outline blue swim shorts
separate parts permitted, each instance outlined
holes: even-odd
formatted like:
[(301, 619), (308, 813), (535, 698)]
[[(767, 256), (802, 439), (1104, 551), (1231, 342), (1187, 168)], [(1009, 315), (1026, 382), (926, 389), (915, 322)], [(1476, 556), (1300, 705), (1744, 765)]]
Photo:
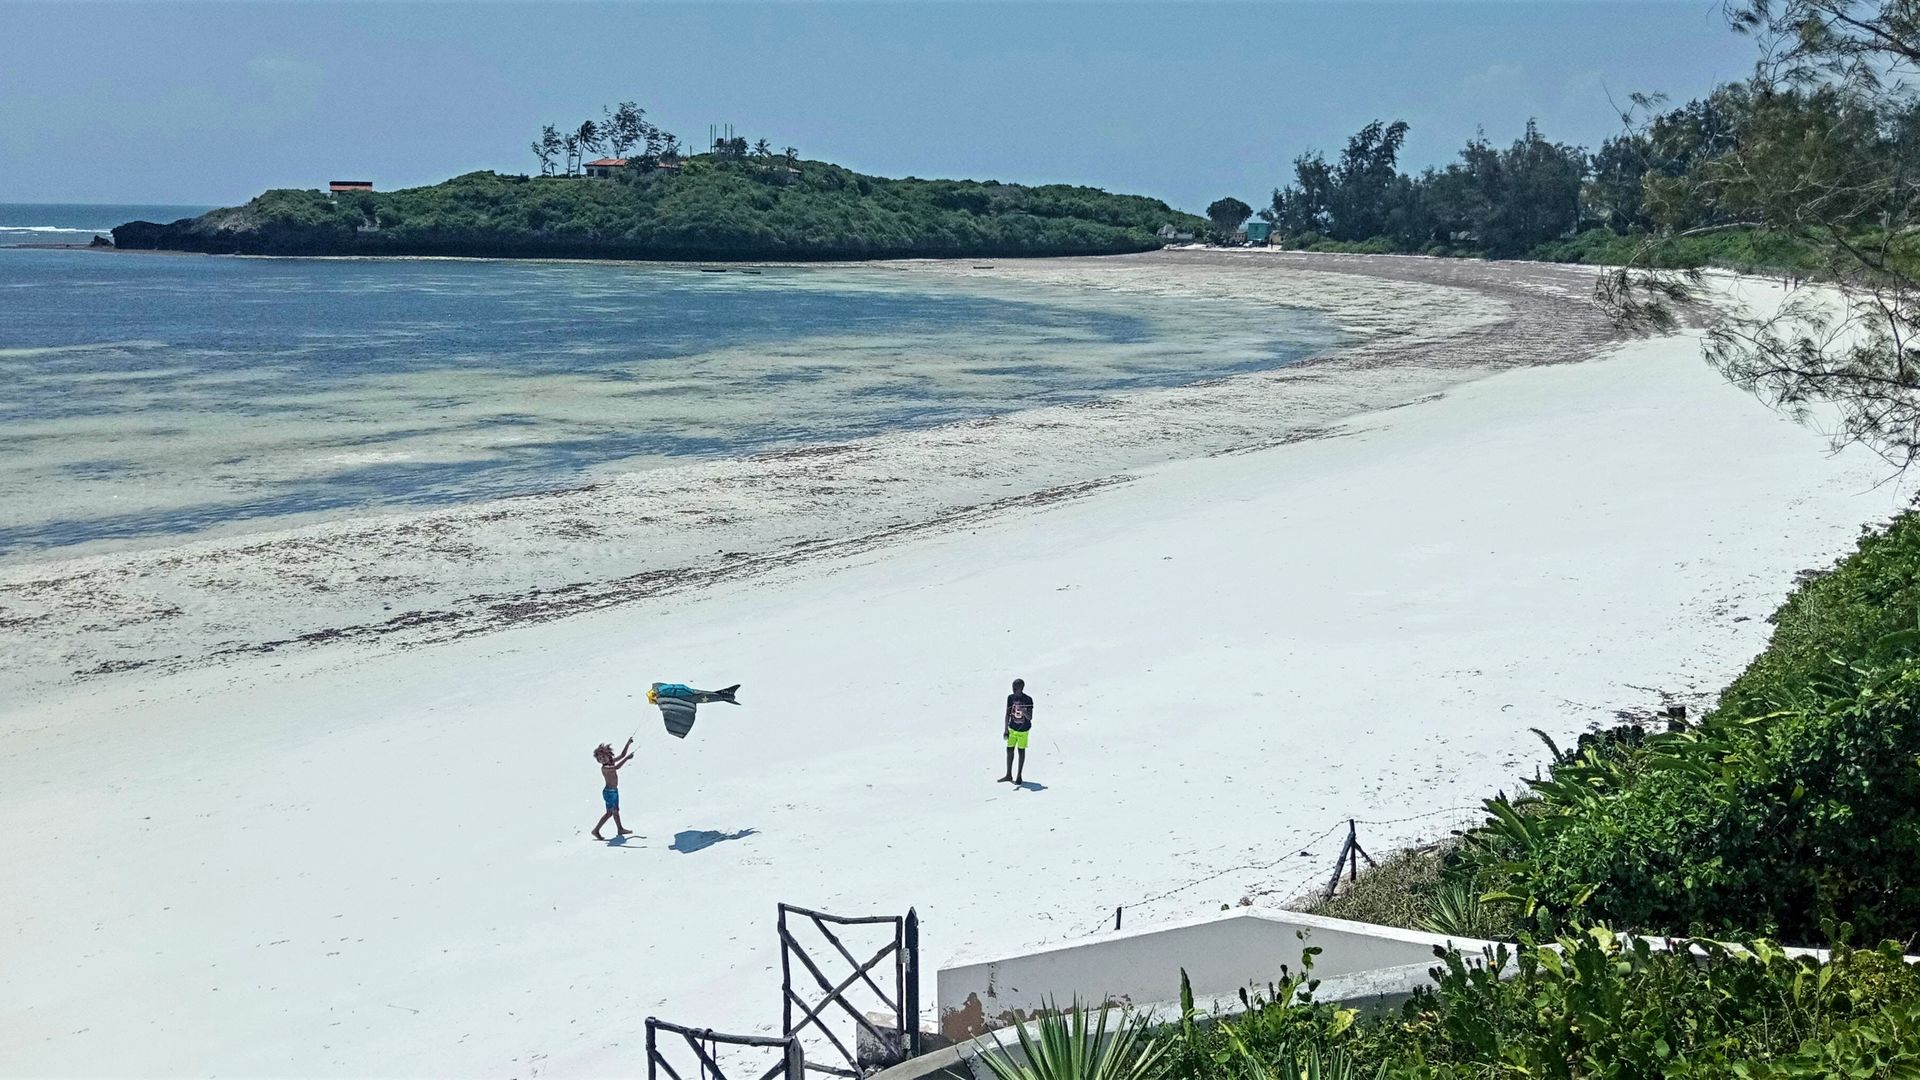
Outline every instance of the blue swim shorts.
[(603, 799), (605, 806), (608, 811), (613, 811), (619, 809), (619, 793), (617, 788), (607, 788), (603, 790)]

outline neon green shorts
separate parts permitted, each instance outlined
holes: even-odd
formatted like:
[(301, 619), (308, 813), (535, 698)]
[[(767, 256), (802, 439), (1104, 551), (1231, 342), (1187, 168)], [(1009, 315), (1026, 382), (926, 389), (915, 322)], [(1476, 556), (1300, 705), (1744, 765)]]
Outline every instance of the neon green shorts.
[(1006, 739), (1007, 748), (1024, 750), (1028, 748), (1030, 731), (1017, 731), (1008, 729)]

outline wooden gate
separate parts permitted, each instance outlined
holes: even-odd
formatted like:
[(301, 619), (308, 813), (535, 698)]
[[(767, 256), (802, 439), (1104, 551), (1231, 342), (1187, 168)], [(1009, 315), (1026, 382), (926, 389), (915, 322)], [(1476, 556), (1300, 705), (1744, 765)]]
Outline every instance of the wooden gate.
[[(837, 1053), (844, 1066), (809, 1060), (803, 1063), (804, 1070), (857, 1080), (868, 1071), (920, 1054), (918, 919), (913, 909), (904, 916), (841, 917), (782, 903), (777, 906), (783, 989), (783, 1033), (796, 1039), (818, 1033)], [(891, 931), (890, 939), (866, 960), (858, 960), (834, 928), (882, 926)], [(808, 938), (822, 940), (838, 958), (828, 957), (825, 967), (845, 966), (846, 975), (831, 980), (795, 931)], [(812, 1001), (796, 989), (793, 968), (796, 960), (822, 997)], [(885, 1028), (869, 1018), (861, 1002), (871, 1003), (890, 1020)], [(890, 988), (873, 977), (874, 970), (891, 959)], [(863, 1057), (858, 1049), (863, 1033), (875, 1049)]]
[[(798, 1037), (773, 1038), (725, 1034), (706, 1029), (689, 1028), (648, 1017), (645, 1023), (648, 1080), (661, 1080), (661, 1073), (669, 1080), (685, 1080), (661, 1049), (659, 1035), (664, 1032), (673, 1037), (666, 1040), (670, 1047), (681, 1041), (691, 1051), (697, 1065), (687, 1071), (700, 1080), (805, 1080), (805, 1065), (803, 1052)], [(719, 1062), (716, 1048), (723, 1045), (752, 1048), (777, 1048), (780, 1052), (777, 1060), (764, 1071), (742, 1071), (739, 1076), (730, 1078)]]

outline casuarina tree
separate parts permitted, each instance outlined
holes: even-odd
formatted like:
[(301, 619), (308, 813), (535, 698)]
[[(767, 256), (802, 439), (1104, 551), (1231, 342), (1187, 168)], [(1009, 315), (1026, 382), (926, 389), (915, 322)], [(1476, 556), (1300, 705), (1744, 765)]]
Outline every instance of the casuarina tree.
[(647, 126), (644, 117), (644, 111), (631, 101), (619, 103), (613, 110), (605, 110), (606, 121), (601, 127), (613, 156), (624, 158), (632, 148), (644, 141)]
[[(1838, 297), (1795, 291), (1777, 311), (1720, 320), (1708, 334), (1707, 357), (1733, 380), (1793, 414), (1825, 406), (1839, 415), (1831, 430), (1836, 443), (1862, 442), (1903, 470), (1920, 457), (1920, 255), (1912, 239), (1920, 225), (1920, 107), (1912, 74), (1920, 60), (1920, 23), (1911, 0), (1738, 0), (1730, 5), (1735, 28), (1756, 38), (1763, 54), (1746, 92), (1728, 103), (1734, 136), (1729, 147), (1646, 191), (1647, 214), (1657, 220), (1676, 206), (1705, 208), (1687, 215), (1706, 223), (1668, 230), (1668, 238), (1737, 228), (1755, 243), (1798, 253), (1799, 263), (1833, 284)], [(1656, 269), (1660, 236), (1646, 244), (1637, 263), (1603, 278), (1599, 297), (1631, 325), (1672, 326), (1679, 306), (1696, 295), (1699, 274)]]

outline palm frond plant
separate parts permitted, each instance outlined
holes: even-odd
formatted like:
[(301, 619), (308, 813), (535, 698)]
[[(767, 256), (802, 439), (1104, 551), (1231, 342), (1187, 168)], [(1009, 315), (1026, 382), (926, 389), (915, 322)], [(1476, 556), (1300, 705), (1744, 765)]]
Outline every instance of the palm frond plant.
[[(1165, 1044), (1151, 1034), (1148, 1017), (1124, 1014), (1109, 1031), (1110, 1006), (1100, 1006), (1095, 1024), (1089, 1025), (1088, 1010), (1076, 1002), (1063, 1013), (1050, 1002), (1038, 1022), (1015, 1027), (1023, 1062), (1017, 1062), (995, 1032), (996, 1050), (981, 1056), (997, 1080), (1158, 1080), (1166, 1072)], [(1028, 1027), (1038, 1027), (1038, 1034), (1031, 1034)]]

